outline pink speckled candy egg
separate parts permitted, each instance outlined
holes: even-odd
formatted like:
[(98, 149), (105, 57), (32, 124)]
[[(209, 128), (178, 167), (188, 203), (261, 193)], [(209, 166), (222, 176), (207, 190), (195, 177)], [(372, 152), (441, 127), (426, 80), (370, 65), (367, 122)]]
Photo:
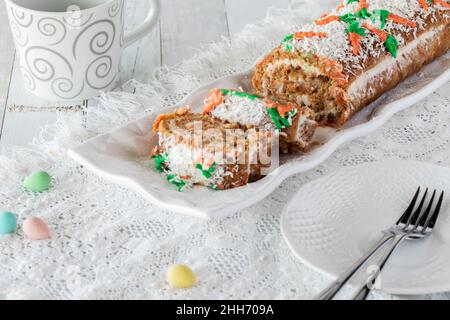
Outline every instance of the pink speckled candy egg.
[(26, 219), (23, 224), (23, 230), (26, 237), (32, 240), (44, 240), (50, 238), (50, 233), (49, 229), (47, 225), (44, 221), (39, 218), (35, 217), (31, 217), (27, 219)]

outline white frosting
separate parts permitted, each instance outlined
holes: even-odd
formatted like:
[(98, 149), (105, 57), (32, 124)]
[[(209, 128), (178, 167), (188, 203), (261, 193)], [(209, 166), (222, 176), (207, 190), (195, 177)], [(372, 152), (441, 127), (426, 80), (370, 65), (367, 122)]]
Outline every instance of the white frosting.
[(242, 125), (248, 125), (260, 127), (263, 127), (269, 130), (275, 128), (267, 111), (266, 103), (260, 99), (253, 100), (246, 98), (230, 95), (225, 95), (223, 103), (215, 108), (211, 113), (212, 117), (233, 123), (236, 123)]
[(396, 65), (404, 66), (410, 62), (409, 54), (418, 48), (417, 46), (427, 41), (438, 33), (443, 30), (445, 26), (443, 25), (432, 30), (428, 31), (398, 50), (398, 55), (396, 59), (391, 56), (385, 58), (372, 68), (365, 71), (348, 87), (348, 94), (351, 99), (355, 99), (366, 94), (367, 89), (374, 80), (382, 73), (387, 71), (389, 77), (389, 72), (393, 71)]
[(267, 65), (266, 72), (267, 73), (273, 73), (277, 68), (281, 66), (290, 65), (294, 67), (294, 68), (298, 68), (301, 67), (305, 73), (316, 75), (320, 75), (321, 73), (320, 69), (318, 67), (310, 65), (299, 59), (281, 59)]
[[(399, 64), (402, 66), (410, 63), (409, 54), (415, 50), (418, 46), (427, 41), (445, 28), (446, 26), (442, 25), (434, 29), (427, 31), (404, 46), (399, 48), (397, 58), (388, 55), (380, 62), (372, 68), (365, 71), (350, 85), (347, 91), (350, 98), (352, 100), (367, 94), (366, 89), (372, 90), (370, 84), (382, 73), (388, 71), (388, 74), (393, 71), (395, 66)], [(294, 68), (302, 67), (304, 66), (299, 59), (283, 59), (268, 65), (266, 70), (266, 74), (270, 74), (274, 72), (277, 67), (284, 65), (290, 66)], [(298, 95), (297, 103), (301, 104), (302, 103), (310, 107), (310, 103), (309, 94)], [(304, 71), (307, 73), (311, 71), (320, 75), (320, 70), (315, 70), (310, 66)], [(280, 82), (277, 88), (281, 94), (284, 89), (282, 81)], [(266, 89), (266, 83), (262, 83), (265, 91)]]
[[(379, 58), (387, 53), (385, 46), (376, 35), (369, 31), (366, 32), (366, 36), (362, 37), (360, 49), (358, 55), (354, 55), (349, 41), (347, 32), (348, 24), (342, 21), (334, 21), (325, 25), (309, 24), (292, 31), (309, 32), (322, 32), (328, 35), (324, 38), (314, 37), (297, 40), (293, 39), (288, 42), (292, 47), (306, 53), (310, 52), (340, 62), (343, 66), (345, 74), (353, 74), (358, 70), (363, 70), (366, 62), (369, 58)], [(388, 20), (384, 30), (396, 38), (400, 48), (405, 45), (404, 33), (411, 31), (416, 35), (417, 31), (421, 31), (425, 29), (426, 25), (426, 21), (429, 17), (432, 21), (436, 21), (437, 12), (446, 12), (448, 9), (435, 5), (430, 6), (428, 10), (422, 8), (417, 0), (368, 0), (369, 10), (384, 9), (392, 13), (410, 20), (416, 23), (416, 27), (413, 27)], [(353, 2), (338, 10), (333, 10), (329, 15), (340, 16), (349, 13), (354, 13), (359, 7), (359, 2)], [(380, 26), (380, 22), (374, 22), (369, 18), (359, 22), (361, 23), (365, 22), (376, 27)]]
[(193, 148), (182, 143), (171, 146), (167, 153), (167, 164), (170, 168), (170, 172), (179, 176), (188, 176), (191, 178), (187, 182), (191, 184), (201, 183), (204, 184), (215, 184), (220, 183), (223, 179), (224, 171), (225, 171), (223, 166), (217, 166), (216, 169), (211, 178), (207, 179), (203, 174), (202, 171), (197, 168), (194, 163), (196, 155), (196, 151), (201, 151), (193, 149)]

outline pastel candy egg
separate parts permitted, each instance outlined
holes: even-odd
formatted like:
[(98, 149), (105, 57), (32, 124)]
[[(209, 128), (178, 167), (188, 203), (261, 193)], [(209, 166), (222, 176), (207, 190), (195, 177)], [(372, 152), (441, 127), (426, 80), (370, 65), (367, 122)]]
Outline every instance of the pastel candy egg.
[(167, 274), (167, 278), (169, 285), (173, 288), (189, 288), (195, 285), (196, 281), (196, 277), (194, 273), (188, 266), (184, 265), (177, 264), (170, 267)]
[(15, 231), (17, 227), (17, 220), (15, 214), (14, 214), (10, 212), (0, 212), (0, 234), (5, 235), (5, 234), (9, 234)]
[(42, 171), (31, 174), (24, 181), (23, 185), (25, 189), (31, 192), (41, 192), (45, 191), (49, 189), (51, 184), (51, 176), (46, 172)]
[(35, 217), (30, 217), (25, 220), (23, 224), (23, 231), (26, 237), (32, 240), (44, 240), (50, 238), (50, 233), (49, 229), (47, 225), (44, 221), (39, 218)]

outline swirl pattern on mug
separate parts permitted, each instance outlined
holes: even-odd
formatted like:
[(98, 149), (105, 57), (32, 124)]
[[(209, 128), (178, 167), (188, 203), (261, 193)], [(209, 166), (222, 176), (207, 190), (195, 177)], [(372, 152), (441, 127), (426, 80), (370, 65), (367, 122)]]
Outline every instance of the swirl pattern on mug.
[(92, 88), (99, 90), (104, 89), (110, 86), (115, 80), (117, 76), (115, 72), (112, 72), (113, 68), (113, 59), (109, 56), (105, 55), (98, 58), (91, 62), (87, 69), (85, 77), (87, 84)]
[(25, 53), (25, 61), (28, 68), (32, 75), (37, 79), (41, 81), (50, 81), (55, 75), (55, 68), (54, 63), (60, 63), (65, 66), (72, 76), (73, 74), (73, 70), (72, 66), (68, 60), (63, 56), (59, 53), (55, 51), (48, 48), (38, 46), (34, 46), (27, 49)]
[(108, 13), (111, 18), (115, 17), (121, 11), (122, 7), (123, 1), (116, 0), (113, 4), (108, 10)]
[(24, 82), (25, 85), (28, 90), (32, 91), (36, 89), (36, 83), (33, 76), (32, 75), (25, 67), (21, 66), (20, 68)]
[(79, 12), (69, 17), (63, 17), (64, 22), (67, 26), (67, 28), (75, 29), (83, 27), (89, 23), (93, 17), (92, 13), (88, 15), (83, 15)]
[(11, 31), (12, 33), (14, 38), (17, 45), (21, 47), (26, 47), (24, 46), (28, 45), (29, 41), (28, 35), (24, 32), (22, 30), (20, 26), (13, 20), (10, 21)]
[(28, 27), (32, 24), (33, 20), (33, 15), (26, 13), (22, 11), (16, 10), (18, 9), (11, 8), (11, 14), (16, 23), (23, 27)]
[(50, 39), (49, 45), (56, 45), (60, 43), (65, 39), (67, 32), (65, 24), (61, 21), (55, 18), (47, 17), (38, 21), (37, 27), (39, 32), (44, 36)]
[(58, 97), (64, 99), (72, 99), (78, 96), (84, 89), (84, 82), (81, 83), (81, 88), (77, 91), (74, 92), (74, 84), (72, 80), (64, 77), (60, 77), (55, 79), (54, 79), (51, 84), (52, 92)]
[(77, 36), (74, 42), (72, 50), (74, 58), (77, 59), (79, 53), (84, 54), (88, 48), (90, 52), (96, 55), (102, 55), (109, 51), (113, 44), (116, 36), (116, 31), (114, 23), (112, 21), (104, 19), (92, 23), (83, 29)]

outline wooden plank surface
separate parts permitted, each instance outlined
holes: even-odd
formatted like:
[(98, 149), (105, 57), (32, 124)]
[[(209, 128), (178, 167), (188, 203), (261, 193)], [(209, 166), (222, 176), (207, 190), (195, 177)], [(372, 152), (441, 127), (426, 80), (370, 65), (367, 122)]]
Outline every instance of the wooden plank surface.
[[(203, 45), (238, 32), (248, 23), (254, 23), (265, 16), (268, 7), (288, 8), (295, 0), (163, 0), (161, 17), (158, 25), (147, 37), (125, 49), (123, 55), (121, 65), (121, 84), (132, 78), (145, 82), (150, 78), (156, 68), (162, 65), (173, 65), (193, 55)], [(0, 1), (0, 24), (1, 30), (8, 30), (0, 34), (0, 98), (0, 130), (3, 122), (3, 133), (0, 137), (0, 145), (27, 145), (38, 132), (43, 125), (54, 123), (58, 112), (76, 112), (82, 109), (83, 101), (77, 101), (61, 104), (37, 98), (26, 92), (20, 74), (17, 61), (14, 62), (14, 48), (9, 32), (3, 1)], [(144, 20), (148, 7), (147, 0), (126, 1), (126, 29), (130, 30)]]
[(285, 9), (289, 8), (290, 4), (290, 0), (260, 0), (256, 1), (238, 0), (225, 0), (225, 5), (228, 22), (229, 31), (231, 35), (236, 33), (240, 31), (248, 24), (253, 24), (262, 19), (266, 17), (267, 12), (268, 8), (273, 7), (281, 9)]
[[(148, 77), (154, 69), (161, 66), (161, 56), (160, 33), (160, 26), (159, 22), (153, 31), (151, 33), (141, 40), (124, 49), (121, 62), (121, 85), (130, 79), (134, 79), (142, 81), (149, 78)], [(125, 31), (127, 32), (133, 29), (145, 19), (149, 8), (149, 4), (147, 0), (138, 0), (134, 1), (126, 1), (126, 8)]]
[(219, 41), (222, 36), (229, 36), (225, 6), (223, 0), (172, 0), (168, 1), (162, 1), (163, 5), (161, 19), (162, 61), (163, 64), (172, 65), (189, 57), (193, 54), (194, 48), (198, 49), (200, 45), (214, 41)]
[(52, 124), (57, 120), (57, 114), (54, 110), (38, 111), (34, 110), (30, 111), (26, 109), (22, 112), (12, 112), (10, 111), (6, 113), (3, 133), (2, 138), (2, 145), (8, 145), (25, 146), (30, 144), (34, 138), (38, 136), (44, 126)]

